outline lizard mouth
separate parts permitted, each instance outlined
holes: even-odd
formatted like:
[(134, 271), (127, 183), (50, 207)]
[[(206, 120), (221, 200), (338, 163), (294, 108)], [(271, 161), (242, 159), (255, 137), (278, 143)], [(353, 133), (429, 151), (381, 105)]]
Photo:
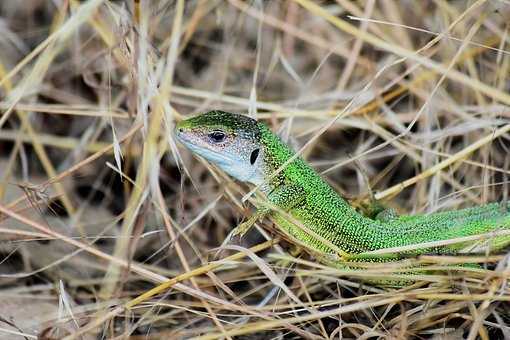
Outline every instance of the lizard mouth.
[(233, 160), (226, 154), (214, 148), (209, 144), (198, 137), (194, 134), (185, 130), (185, 129), (177, 127), (175, 134), (178, 141), (189, 149), (193, 152), (212, 162), (219, 164), (232, 164)]

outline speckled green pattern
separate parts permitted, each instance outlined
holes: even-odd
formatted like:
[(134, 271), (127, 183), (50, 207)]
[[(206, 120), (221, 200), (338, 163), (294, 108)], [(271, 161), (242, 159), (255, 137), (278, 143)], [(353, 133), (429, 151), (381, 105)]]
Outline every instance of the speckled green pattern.
[[(349, 253), (359, 253), (372, 250), (402, 246), (479, 234), (500, 229), (510, 229), (510, 204), (494, 203), (483, 206), (460, 210), (443, 212), (427, 215), (402, 216), (385, 222), (364, 217), (356, 211), (342, 198), (301, 158), (296, 158), (271, 182), (273, 190), (279, 186), (291, 185), (302, 188), (303, 195), (289, 211), (297, 220), (323, 238), (328, 240), (342, 250)], [(265, 151), (265, 171), (268, 176), (293, 156), (293, 152), (263, 124), (259, 122), (258, 127), (261, 132), (261, 142)], [(307, 233), (303, 229), (287, 222), (282, 218), (278, 218), (281, 225), (292, 236), (310, 247), (323, 252), (331, 252), (328, 246)], [(428, 249), (418, 250), (413, 253), (442, 252), (453, 253), (466, 245), (457, 244), (439, 249)], [(510, 241), (509, 237), (499, 237), (499, 246)], [(270, 192), (267, 192), (269, 200), (274, 201)], [(289, 200), (297, 199), (289, 196)]]
[[(294, 152), (264, 125), (248, 117), (220, 111), (213, 111), (179, 123), (176, 130), (178, 138), (194, 152), (214, 163), (237, 179), (259, 185), (271, 203), (291, 215), (301, 226), (294, 224), (287, 218), (277, 213), (273, 214), (283, 231), (302, 244), (317, 251), (327, 253), (335, 253), (334, 247), (346, 253), (357, 254), (378, 249), (398, 247), (480, 234), (501, 229), (510, 229), (510, 203), (495, 203), (467, 209), (426, 215), (388, 217), (381, 219), (372, 219), (359, 214), (322, 179), (304, 160), (299, 157), (288, 163), (281, 172), (274, 176), (275, 171), (290, 160), (294, 156)], [(455, 253), (470, 243), (449, 245), (439, 248), (408, 251), (407, 254), (435, 253)], [(208, 134), (219, 129), (227, 134), (224, 142), (214, 143), (207, 138)], [(500, 248), (510, 243), (510, 236), (498, 236), (491, 245), (491, 249)], [(255, 150), (257, 157), (250, 157)]]

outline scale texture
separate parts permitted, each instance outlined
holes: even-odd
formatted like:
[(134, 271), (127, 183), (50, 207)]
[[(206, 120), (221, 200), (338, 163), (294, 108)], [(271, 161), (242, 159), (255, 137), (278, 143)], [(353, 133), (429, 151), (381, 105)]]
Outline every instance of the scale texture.
[[(178, 138), (193, 151), (212, 162), (239, 180), (251, 182), (259, 186), (268, 199), (280, 212), (272, 212), (279, 226), (287, 235), (314, 250), (324, 253), (338, 253), (338, 249), (349, 254), (356, 254), (386, 248), (390, 248), (476, 235), (498, 230), (510, 229), (510, 206), (508, 202), (495, 203), (459, 210), (422, 215), (411, 215), (397, 216), (384, 219), (371, 219), (359, 213), (324, 180), (301, 157), (295, 157), (295, 153), (265, 125), (245, 116), (219, 111), (212, 111), (178, 123), (176, 131)], [(434, 253), (455, 253), (471, 244), (466, 242), (441, 247), (420, 249), (408, 251), (413, 254)], [(491, 250), (499, 249), (510, 243), (510, 236), (505, 235), (492, 238), (490, 246)], [(218, 143), (210, 137), (212, 133), (223, 133), (226, 139)], [(241, 175), (236, 174), (235, 168), (242, 169)], [(226, 157), (218, 161), (219, 155)]]

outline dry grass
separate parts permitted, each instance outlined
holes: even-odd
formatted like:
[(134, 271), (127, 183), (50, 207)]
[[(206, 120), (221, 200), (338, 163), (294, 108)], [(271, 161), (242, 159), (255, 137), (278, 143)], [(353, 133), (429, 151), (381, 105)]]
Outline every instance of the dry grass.
[[(254, 209), (250, 188), (233, 181), (180, 148), (173, 139), (172, 126), (183, 117), (215, 108), (254, 115), (279, 132), (341, 192), (359, 207), (368, 201), (372, 189), (376, 198), (406, 214), (465, 207), (508, 198), (510, 107), (510, 3), (502, 1), (352, 1), (129, 0), (0, 1), (0, 287), (0, 339), (68, 339), (253, 338), (510, 338), (509, 258), (504, 255), (423, 256), (410, 262), (442, 270), (436, 275), (417, 274), (417, 283), (397, 290), (359, 283), (372, 275), (401, 276), (398, 265), (369, 265), (358, 273), (326, 267), (308, 256), (291, 257), (289, 243), (276, 236), (271, 220), (265, 220), (241, 240), (235, 239), (218, 250), (230, 231)], [(458, 266), (467, 258), (482, 265), (478, 268)]]

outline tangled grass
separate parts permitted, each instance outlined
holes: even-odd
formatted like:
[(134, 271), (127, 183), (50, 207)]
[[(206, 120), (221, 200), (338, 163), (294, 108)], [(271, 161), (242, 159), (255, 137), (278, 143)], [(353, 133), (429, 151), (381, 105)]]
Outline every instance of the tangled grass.
[[(510, 4), (506, 1), (380, 1), (144, 0), (114, 1), (100, 0), (0, 1), (0, 290), (0, 338), (45, 339), (278, 338), (510, 338), (509, 258), (504, 254), (419, 257), (416, 263), (451, 270), (438, 275), (423, 275), (413, 284), (399, 289), (363, 284), (364, 277), (384, 273), (391, 277), (399, 270), (386, 264), (354, 274), (317, 263), (311, 256), (290, 256), (291, 244), (279, 236), (269, 218), (241, 239), (221, 245), (229, 232), (253, 211), (251, 201), (242, 200), (251, 188), (237, 183), (177, 146), (172, 133), (175, 120), (214, 108), (253, 115), (265, 121), (298, 149), (306, 145), (303, 155), (335, 188), (359, 207), (373, 197), (403, 213), (418, 213), (471, 206), (508, 198), (510, 107)], [(477, 268), (454, 267), (467, 259), (482, 264)]]

